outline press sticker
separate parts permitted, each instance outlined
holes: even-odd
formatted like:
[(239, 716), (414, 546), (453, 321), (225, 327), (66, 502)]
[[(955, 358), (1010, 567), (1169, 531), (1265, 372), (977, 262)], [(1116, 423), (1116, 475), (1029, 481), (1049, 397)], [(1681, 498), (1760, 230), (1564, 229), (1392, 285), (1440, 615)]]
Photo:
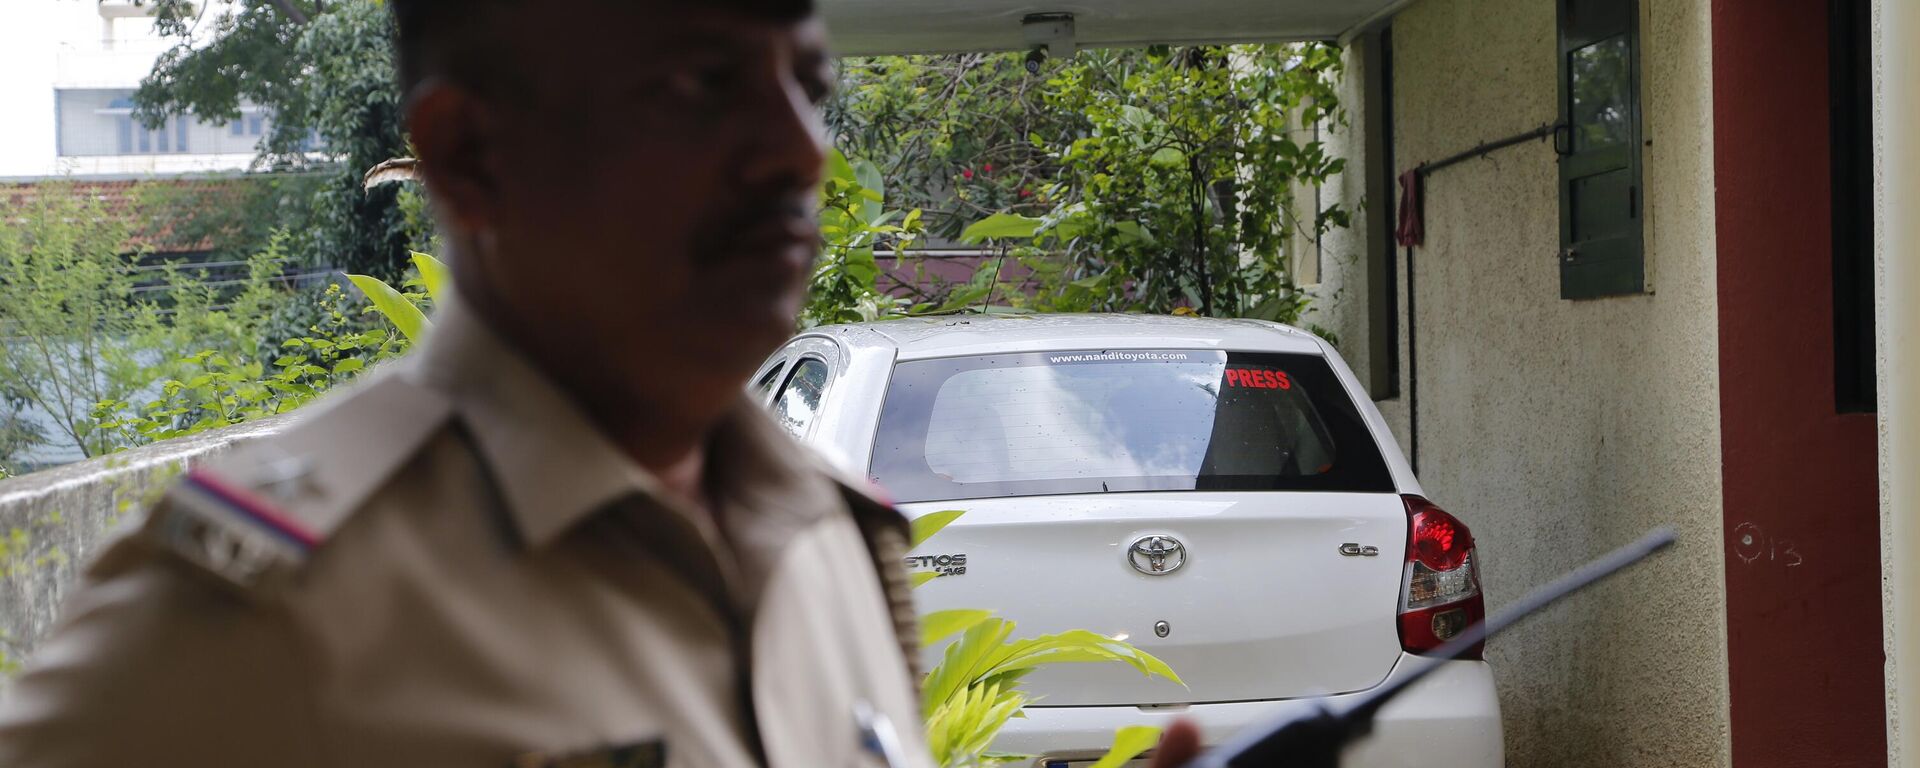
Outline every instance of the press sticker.
[(1291, 390), (1291, 382), (1287, 373), (1283, 371), (1253, 368), (1226, 368), (1225, 379), (1228, 386), (1247, 388)]

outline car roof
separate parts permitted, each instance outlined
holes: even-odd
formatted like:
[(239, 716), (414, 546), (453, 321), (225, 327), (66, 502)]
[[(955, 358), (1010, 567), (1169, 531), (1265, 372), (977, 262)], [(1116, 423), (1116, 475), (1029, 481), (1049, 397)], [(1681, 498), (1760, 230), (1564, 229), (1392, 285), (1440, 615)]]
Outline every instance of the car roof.
[(1101, 349), (1211, 349), (1322, 354), (1317, 338), (1291, 326), (1256, 320), (1125, 314), (985, 314), (932, 316), (875, 322), (818, 327), (802, 335), (831, 337), (855, 350), (881, 348), (897, 350), (898, 359), (916, 359), (1013, 352)]

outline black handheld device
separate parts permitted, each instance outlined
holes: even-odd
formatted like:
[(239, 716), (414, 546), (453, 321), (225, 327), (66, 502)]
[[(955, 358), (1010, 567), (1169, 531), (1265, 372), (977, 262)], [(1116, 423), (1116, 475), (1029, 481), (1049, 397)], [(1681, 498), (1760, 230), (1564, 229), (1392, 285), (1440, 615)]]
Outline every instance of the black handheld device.
[(1321, 706), (1304, 715), (1291, 715), (1239, 732), (1187, 764), (1184, 768), (1338, 768), (1340, 756), (1345, 746), (1370, 733), (1375, 715), (1385, 704), (1439, 668), (1442, 662), (1453, 660), (1510, 625), (1548, 605), (1617, 572), (1674, 543), (1676, 533), (1664, 526), (1535, 590), (1497, 614), (1470, 627), (1423, 658), (1428, 660), (1419, 669), (1383, 686), (1350, 703), (1335, 707)]

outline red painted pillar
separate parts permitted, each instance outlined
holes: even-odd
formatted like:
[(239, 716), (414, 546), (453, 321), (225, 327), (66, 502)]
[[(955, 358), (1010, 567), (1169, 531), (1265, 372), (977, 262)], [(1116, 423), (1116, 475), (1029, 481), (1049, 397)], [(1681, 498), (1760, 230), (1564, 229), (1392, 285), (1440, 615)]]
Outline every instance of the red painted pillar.
[(1827, 3), (1804, 0), (1715, 0), (1712, 10), (1714, 148), (1728, 646), (1733, 763), (1736, 768), (1771, 766), (1881, 766), (1886, 764), (1876, 425), (1873, 414), (1838, 414), (1835, 407)]

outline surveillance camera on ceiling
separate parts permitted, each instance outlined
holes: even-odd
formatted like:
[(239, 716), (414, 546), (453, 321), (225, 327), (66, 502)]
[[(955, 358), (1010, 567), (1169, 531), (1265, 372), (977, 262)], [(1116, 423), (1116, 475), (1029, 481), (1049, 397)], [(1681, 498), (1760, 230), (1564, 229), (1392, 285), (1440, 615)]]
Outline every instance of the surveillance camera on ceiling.
[(1034, 13), (1023, 17), (1022, 24), (1024, 39), (1029, 50), (1025, 65), (1029, 73), (1038, 74), (1042, 64), (1049, 56), (1062, 59), (1071, 57), (1075, 50), (1074, 16), (1070, 13)]

